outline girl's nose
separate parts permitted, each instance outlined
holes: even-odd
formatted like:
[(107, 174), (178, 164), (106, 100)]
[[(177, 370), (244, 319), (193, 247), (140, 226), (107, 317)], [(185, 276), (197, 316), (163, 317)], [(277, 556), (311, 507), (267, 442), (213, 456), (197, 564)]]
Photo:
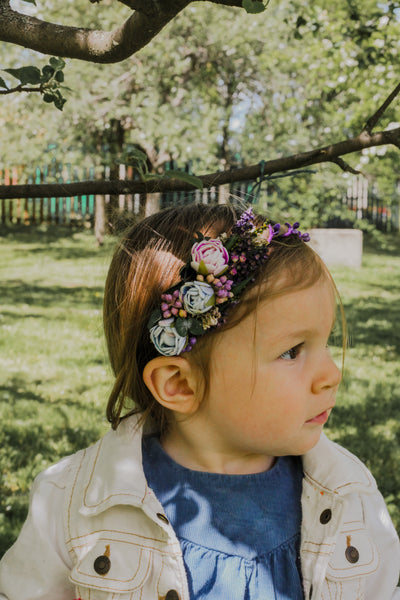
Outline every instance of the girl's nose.
[(313, 393), (319, 393), (324, 390), (336, 387), (339, 385), (342, 379), (342, 373), (333, 360), (328, 350), (325, 357), (322, 361), (313, 381), (312, 388)]

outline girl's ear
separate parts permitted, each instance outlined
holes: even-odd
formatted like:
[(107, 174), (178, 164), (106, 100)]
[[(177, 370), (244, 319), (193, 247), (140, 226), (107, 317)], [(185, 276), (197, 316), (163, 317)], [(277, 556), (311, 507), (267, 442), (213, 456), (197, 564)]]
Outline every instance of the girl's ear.
[(175, 412), (183, 414), (192, 414), (198, 409), (199, 401), (199, 381), (193, 368), (190, 364), (188, 360), (180, 357), (163, 357), (154, 358), (146, 364), (143, 373), (143, 380), (146, 385), (153, 396), (161, 405)]

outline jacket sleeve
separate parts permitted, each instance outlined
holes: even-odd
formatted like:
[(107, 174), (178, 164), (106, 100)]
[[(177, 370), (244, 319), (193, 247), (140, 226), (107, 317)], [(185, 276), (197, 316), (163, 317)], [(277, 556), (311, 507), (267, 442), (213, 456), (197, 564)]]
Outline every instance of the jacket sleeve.
[(72, 600), (74, 596), (74, 586), (69, 581), (71, 564), (65, 544), (64, 531), (65, 482), (68, 475), (71, 458), (67, 458), (40, 474), (34, 482), (31, 492), (28, 517), (15, 544), (7, 551), (0, 563), (0, 599), (17, 600)]
[(368, 497), (368, 501), (364, 503), (365, 519), (370, 535), (375, 544), (379, 555), (379, 565), (376, 571), (368, 578), (365, 596), (366, 600), (400, 600), (400, 587), (395, 587), (399, 585), (400, 569), (400, 546), (399, 539), (392, 522), (383, 498), (379, 492)]

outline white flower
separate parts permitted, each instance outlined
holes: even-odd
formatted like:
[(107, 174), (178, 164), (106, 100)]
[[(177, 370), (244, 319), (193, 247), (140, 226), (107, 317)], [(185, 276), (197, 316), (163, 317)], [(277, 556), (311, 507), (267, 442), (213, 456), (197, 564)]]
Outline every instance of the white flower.
[(159, 353), (165, 356), (176, 356), (180, 354), (186, 346), (187, 338), (179, 335), (173, 325), (174, 321), (174, 318), (160, 320), (159, 323), (150, 329), (150, 339)]
[(197, 272), (203, 275), (213, 274), (215, 276), (221, 275), (227, 268), (229, 257), (227, 250), (219, 239), (210, 239), (197, 242), (192, 246), (191, 254), (192, 258), (191, 267)]
[(215, 296), (213, 287), (207, 283), (199, 281), (195, 281), (184, 284), (180, 289), (183, 299), (184, 307), (189, 314), (201, 314), (210, 310), (215, 304)]

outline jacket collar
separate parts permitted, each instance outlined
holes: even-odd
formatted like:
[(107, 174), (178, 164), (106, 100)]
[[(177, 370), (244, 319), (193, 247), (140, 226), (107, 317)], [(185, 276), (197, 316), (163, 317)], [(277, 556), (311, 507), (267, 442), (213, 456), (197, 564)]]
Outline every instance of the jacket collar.
[(138, 506), (143, 504), (147, 494), (148, 488), (142, 465), (142, 428), (139, 424), (139, 417), (135, 415), (122, 420), (117, 430), (111, 430), (93, 446), (87, 450), (87, 459), (84, 463), (84, 469), (83, 478), (88, 482), (84, 491), (82, 507), (80, 509), (81, 514), (90, 515), (97, 514), (112, 506), (125, 504)]
[[(80, 510), (82, 514), (90, 515), (99, 513), (112, 506), (124, 504), (139, 506), (143, 505), (149, 491), (142, 464), (142, 428), (139, 424), (139, 417), (135, 415), (123, 420), (116, 431), (111, 430), (94, 446), (90, 448), (84, 476), (88, 483), (84, 492), (83, 504)], [(340, 446), (331, 442), (323, 433), (318, 444), (303, 456), (303, 468), (305, 476), (316, 487), (323, 491), (328, 491), (342, 496), (357, 491), (372, 493), (376, 490), (375, 480), (363, 464), (352, 454)]]
[(318, 487), (323, 491), (329, 491), (342, 496), (350, 493), (357, 492), (374, 493), (377, 488), (375, 480), (369, 471), (357, 457), (339, 445), (331, 441), (323, 433), (318, 444), (303, 456), (303, 468), (305, 477), (309, 479), (311, 483)]

